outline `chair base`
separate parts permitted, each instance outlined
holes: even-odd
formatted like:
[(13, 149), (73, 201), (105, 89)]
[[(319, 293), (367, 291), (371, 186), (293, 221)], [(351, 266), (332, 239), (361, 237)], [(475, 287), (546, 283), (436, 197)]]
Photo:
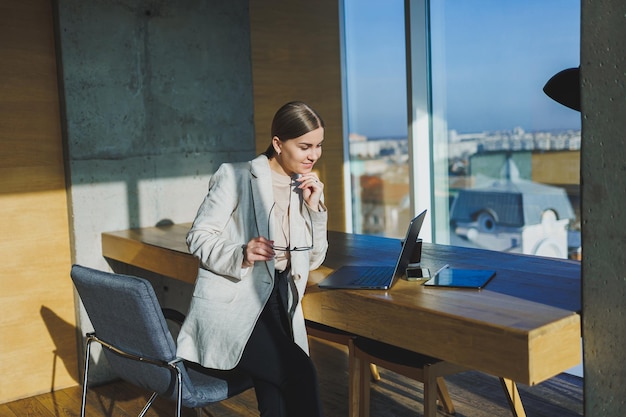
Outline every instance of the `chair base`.
[[(134, 355), (123, 351), (111, 344), (97, 337), (94, 331), (86, 334), (87, 340), (86, 340), (84, 361), (82, 394), (80, 416), (85, 417), (86, 409), (86, 402), (88, 387), (89, 366), (91, 359), (91, 344), (95, 342), (99, 343), (104, 349), (108, 349), (118, 355), (125, 357), (129, 359), (138, 361), (169, 369), (176, 375), (176, 417), (181, 417), (182, 401), (182, 376), (176, 364), (179, 360), (171, 362), (164, 362)], [(156, 392), (153, 392), (146, 404), (143, 408), (138, 417), (144, 417), (158, 395)]]
[[(455, 410), (443, 377), (468, 370), (467, 368), (421, 354), (402, 350), (403, 354), (401, 358), (393, 352), (387, 356), (378, 349), (371, 350), (367, 349), (372, 343), (362, 344), (359, 338), (352, 341), (353, 345), (350, 350), (354, 353), (350, 364), (350, 402), (353, 406), (350, 411), (350, 417), (369, 417), (370, 401), (370, 372), (366, 371), (368, 364), (374, 364), (391, 371), (423, 383), (424, 387), (424, 417), (435, 417), (437, 412), (437, 398), (447, 414), (454, 414)], [(379, 348), (390, 348), (394, 350), (399, 349), (377, 342), (373, 343)]]
[[(353, 377), (352, 373), (354, 367), (350, 365), (352, 363), (354, 355), (353, 351), (354, 343), (356, 336), (347, 332), (307, 320), (306, 322), (307, 332), (310, 337), (314, 337), (322, 340), (326, 340), (334, 343), (347, 346), (348, 350), (349, 366), (349, 380), (352, 381)], [(370, 374), (372, 381), (380, 381), (380, 376), (376, 364), (369, 364)], [(349, 395), (349, 415), (352, 417), (358, 408), (351, 395)], [(351, 387), (349, 392), (352, 392)]]

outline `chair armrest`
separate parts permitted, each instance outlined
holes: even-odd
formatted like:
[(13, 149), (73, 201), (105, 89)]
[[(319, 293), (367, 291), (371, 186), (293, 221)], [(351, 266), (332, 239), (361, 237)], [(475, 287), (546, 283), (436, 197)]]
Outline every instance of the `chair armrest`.
[(179, 333), (181, 329), (186, 316), (180, 312), (174, 309), (168, 308), (162, 308), (162, 312), (166, 321), (167, 326), (174, 341), (176, 342)]
[(167, 320), (173, 321), (179, 325), (182, 325), (186, 317), (184, 314), (174, 309), (168, 308), (162, 308), (162, 311), (165, 318)]

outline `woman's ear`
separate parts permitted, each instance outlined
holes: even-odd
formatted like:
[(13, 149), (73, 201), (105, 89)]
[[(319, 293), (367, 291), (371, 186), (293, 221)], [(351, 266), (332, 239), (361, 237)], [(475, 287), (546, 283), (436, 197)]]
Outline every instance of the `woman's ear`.
[(272, 145), (277, 155), (280, 155), (281, 151), (282, 142), (281, 141), (277, 136), (274, 136), (272, 139)]

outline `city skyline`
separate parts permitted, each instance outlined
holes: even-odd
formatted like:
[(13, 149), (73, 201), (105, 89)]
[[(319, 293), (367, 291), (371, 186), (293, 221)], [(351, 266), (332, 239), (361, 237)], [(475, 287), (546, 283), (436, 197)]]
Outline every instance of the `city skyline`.
[[(434, 85), (446, 88), (434, 87), (435, 106), (445, 102), (447, 128), (462, 133), (505, 130), (521, 127), (527, 131), (580, 128), (580, 114), (562, 106), (547, 97), (541, 90), (550, 77), (563, 69), (579, 65), (579, 36), (580, 3), (572, 0), (505, 2), (494, 0), (478, 0), (458, 2), (435, 2), (431, 4)], [(350, 132), (374, 138), (407, 136), (403, 1), (345, 0), (348, 115)]]

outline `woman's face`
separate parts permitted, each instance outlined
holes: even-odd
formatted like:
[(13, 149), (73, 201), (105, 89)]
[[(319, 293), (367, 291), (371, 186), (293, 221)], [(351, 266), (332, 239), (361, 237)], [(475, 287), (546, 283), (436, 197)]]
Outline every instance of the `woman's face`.
[(280, 140), (277, 136), (273, 138), (274, 147), (279, 155), (275, 155), (275, 159), (279, 164), (287, 175), (310, 173), (314, 165), (321, 156), (322, 150), (322, 143), (324, 139), (324, 129), (320, 127), (299, 137), (284, 141)]

